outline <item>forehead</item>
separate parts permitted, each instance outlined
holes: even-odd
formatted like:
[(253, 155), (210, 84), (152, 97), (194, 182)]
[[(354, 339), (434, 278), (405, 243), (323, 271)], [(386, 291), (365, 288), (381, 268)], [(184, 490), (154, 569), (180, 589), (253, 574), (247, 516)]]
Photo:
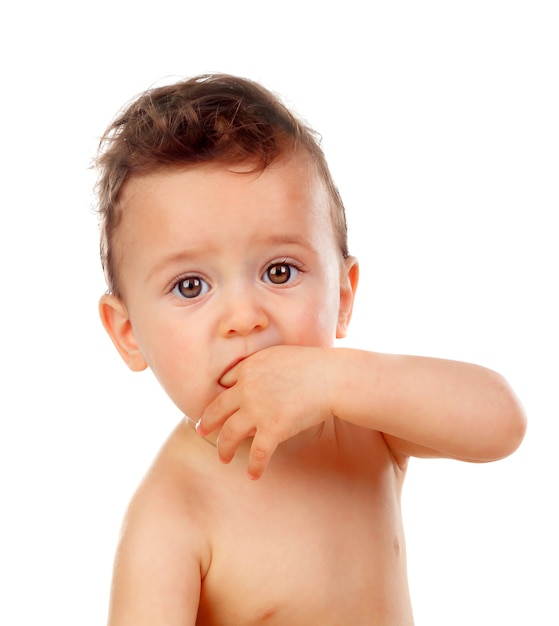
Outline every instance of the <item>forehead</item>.
[(146, 275), (166, 257), (184, 255), (185, 250), (204, 249), (206, 255), (235, 251), (238, 258), (263, 249), (272, 234), (275, 242), (303, 241), (320, 256), (338, 260), (340, 256), (330, 206), (330, 197), (325, 183), (307, 152), (275, 161), (263, 170), (254, 167), (252, 163), (233, 166), (213, 163), (189, 168), (166, 167), (154, 172), (133, 176), (123, 185), (119, 199), (120, 221), (111, 238), (112, 265), (120, 293), (124, 296), (132, 276)]
[(277, 160), (264, 169), (255, 168), (251, 162), (233, 166), (213, 163), (188, 168), (168, 167), (144, 175), (136, 175), (126, 182), (121, 192), (120, 205), (122, 214), (117, 239), (129, 238), (133, 231), (168, 227), (172, 229), (181, 222), (187, 226), (192, 236), (212, 223), (216, 233), (225, 221), (232, 227), (261, 228), (276, 228), (282, 224), (295, 228), (307, 226), (318, 231), (332, 231), (332, 223), (329, 217), (329, 199), (324, 182), (318, 174), (311, 157), (304, 153)]

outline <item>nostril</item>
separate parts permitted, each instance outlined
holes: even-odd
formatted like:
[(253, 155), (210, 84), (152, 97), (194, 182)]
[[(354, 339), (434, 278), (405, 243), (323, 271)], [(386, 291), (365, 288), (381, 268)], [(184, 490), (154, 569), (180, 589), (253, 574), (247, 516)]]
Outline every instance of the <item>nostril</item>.
[(235, 306), (224, 315), (221, 322), (221, 327), (222, 335), (230, 337), (237, 335), (246, 336), (254, 332), (258, 332), (264, 330), (268, 325), (268, 317), (264, 310), (256, 303), (255, 305), (245, 302)]

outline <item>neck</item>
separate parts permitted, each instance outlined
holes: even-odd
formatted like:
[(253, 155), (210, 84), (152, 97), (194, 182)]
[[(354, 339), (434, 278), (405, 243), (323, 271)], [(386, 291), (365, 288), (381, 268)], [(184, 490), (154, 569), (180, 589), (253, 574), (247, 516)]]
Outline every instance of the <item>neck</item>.
[(185, 420), (189, 428), (193, 430), (199, 438), (205, 441), (211, 445), (215, 448), (217, 448), (217, 442), (218, 434), (217, 432), (213, 432), (206, 436), (202, 436), (198, 434), (195, 427), (196, 425), (194, 421), (189, 418), (190, 417), (185, 416)]

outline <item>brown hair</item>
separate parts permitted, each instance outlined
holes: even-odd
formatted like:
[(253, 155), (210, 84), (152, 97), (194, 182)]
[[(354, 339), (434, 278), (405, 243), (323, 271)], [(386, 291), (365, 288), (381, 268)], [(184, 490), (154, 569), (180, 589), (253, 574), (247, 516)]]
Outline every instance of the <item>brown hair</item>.
[(97, 185), (97, 209), (100, 219), (101, 243), (101, 260), (110, 292), (120, 296), (116, 270), (116, 257), (112, 241), (121, 216), (119, 208), (119, 195), (125, 181), (132, 175), (151, 172), (166, 166), (185, 166), (213, 162), (232, 164), (253, 160), (262, 171), (278, 157), (295, 152), (301, 145), (307, 150), (327, 188), (336, 237), (344, 259), (348, 256), (346, 219), (343, 204), (333, 181), (316, 133), (287, 109), (274, 94), (253, 81), (223, 74), (199, 76), (167, 86), (157, 87), (144, 92), (120, 112), (101, 138), (96, 163), (99, 173)]

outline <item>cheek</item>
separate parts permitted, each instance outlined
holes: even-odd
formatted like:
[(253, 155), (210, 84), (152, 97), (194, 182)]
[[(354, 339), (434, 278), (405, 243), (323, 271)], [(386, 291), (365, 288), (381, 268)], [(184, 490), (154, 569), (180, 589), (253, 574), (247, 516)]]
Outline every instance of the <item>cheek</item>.
[(328, 347), (334, 344), (336, 333), (337, 324), (338, 300), (332, 297), (325, 298), (323, 294), (321, 295), (317, 293), (314, 298), (308, 298), (299, 311), (297, 316), (291, 319), (290, 324), (290, 331), (292, 334), (294, 344), (320, 347)]
[(214, 398), (217, 392), (210, 384), (212, 373), (206, 362), (201, 359), (198, 347), (191, 343), (187, 346), (177, 343), (170, 343), (166, 345), (162, 345), (152, 353), (151, 368), (160, 385), (167, 395), (182, 413), (195, 420), (200, 418), (204, 409)]
[(177, 381), (184, 381), (194, 377), (191, 371), (197, 355), (196, 337), (187, 336), (183, 330), (188, 327), (184, 324), (178, 324), (172, 320), (163, 319), (155, 313), (146, 323), (141, 324), (136, 334), (141, 351), (151, 370), (162, 386), (169, 392), (174, 392), (173, 387), (177, 385)]
[(336, 335), (338, 316), (338, 301), (330, 300), (330, 302), (325, 302), (324, 305), (319, 312), (317, 319), (317, 326), (322, 336), (326, 338), (330, 345), (333, 345)]

